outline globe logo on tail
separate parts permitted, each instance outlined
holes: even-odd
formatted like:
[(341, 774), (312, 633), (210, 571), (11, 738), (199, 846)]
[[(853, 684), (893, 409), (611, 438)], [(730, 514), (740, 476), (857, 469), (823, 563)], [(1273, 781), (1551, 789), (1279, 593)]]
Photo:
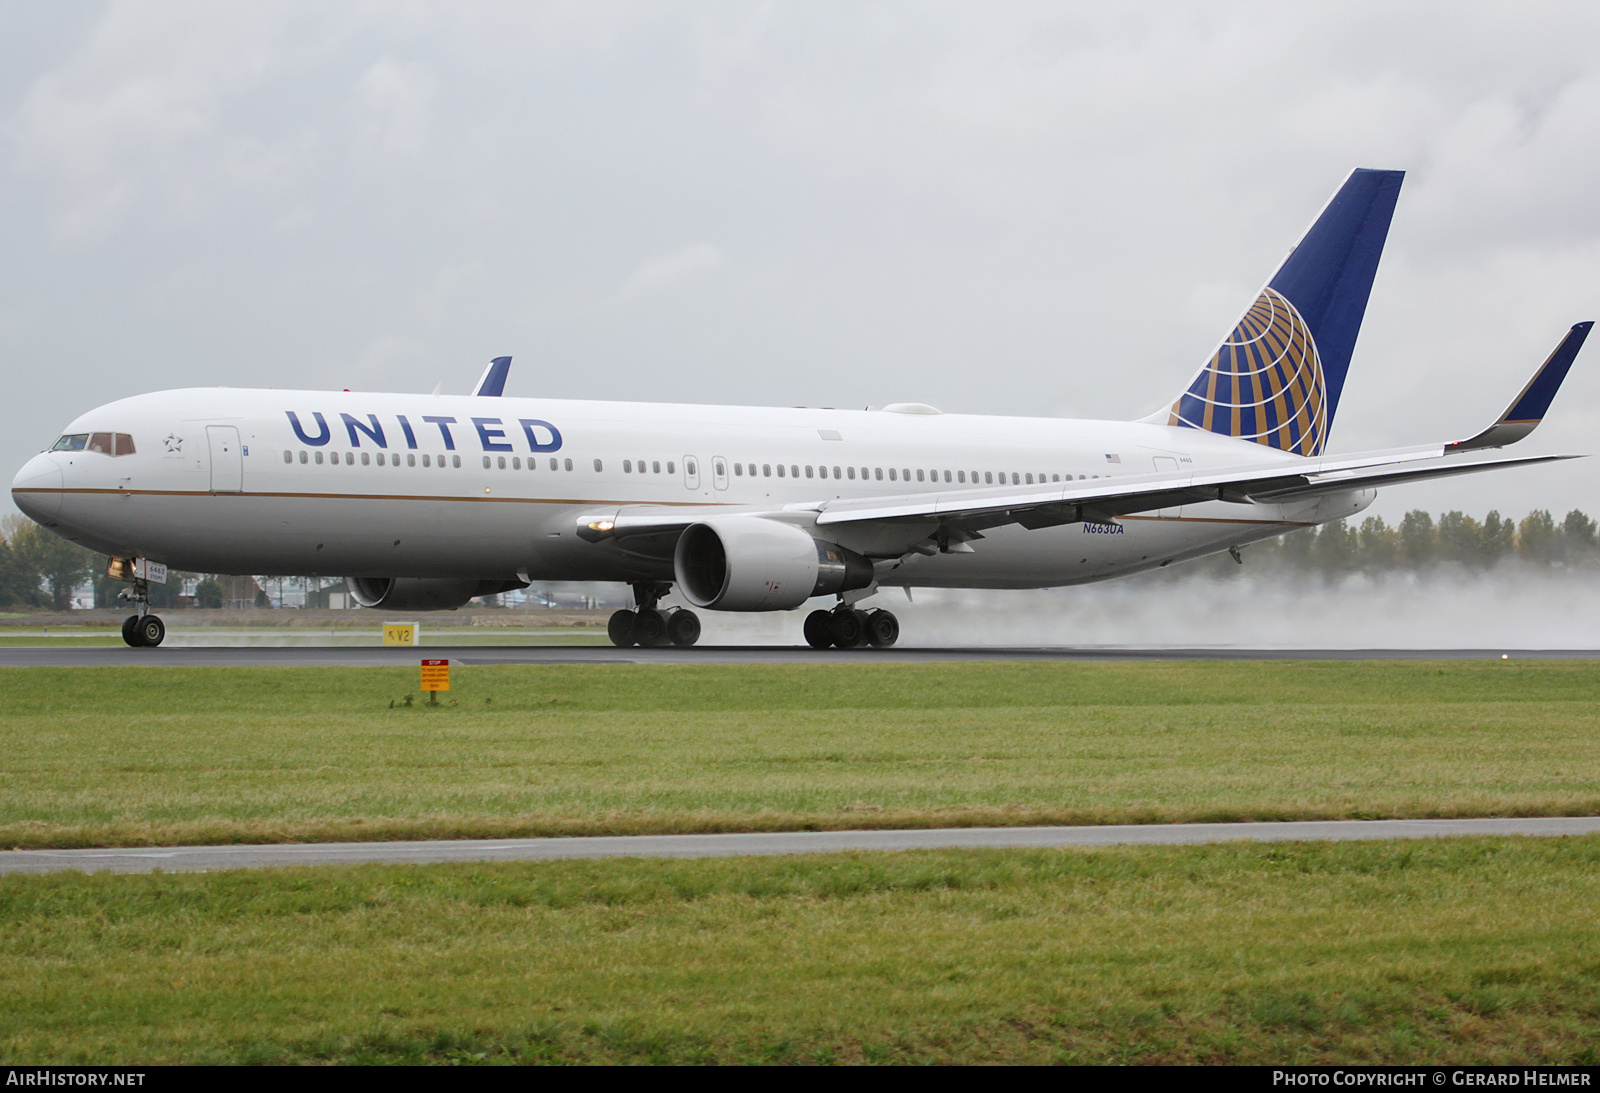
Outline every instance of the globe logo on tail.
[(1172, 408), (1167, 424), (1201, 429), (1254, 442), (1303, 456), (1320, 455), (1327, 432), (1326, 391), (1321, 360), (1306, 321), (1286, 297), (1268, 286), (1261, 294)]

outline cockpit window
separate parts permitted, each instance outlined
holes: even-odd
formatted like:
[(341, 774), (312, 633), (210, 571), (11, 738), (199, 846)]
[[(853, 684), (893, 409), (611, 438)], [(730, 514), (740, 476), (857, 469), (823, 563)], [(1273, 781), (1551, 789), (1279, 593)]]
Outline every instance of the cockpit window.
[(90, 451), (112, 456), (131, 455), (137, 453), (134, 441), (130, 434), (101, 432), (97, 433), (73, 434), (63, 435), (52, 447), (51, 451)]

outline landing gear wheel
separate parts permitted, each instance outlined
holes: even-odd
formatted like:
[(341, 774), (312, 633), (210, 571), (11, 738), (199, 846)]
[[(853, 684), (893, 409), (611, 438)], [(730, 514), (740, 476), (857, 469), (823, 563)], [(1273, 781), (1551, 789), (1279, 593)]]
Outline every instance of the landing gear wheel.
[(139, 622), (139, 617), (135, 615), (125, 619), (121, 625), (121, 634), (124, 641), (129, 647), (142, 647), (137, 630)]
[(810, 647), (819, 650), (829, 648), (833, 643), (833, 616), (830, 611), (819, 609), (810, 613), (805, 620), (803, 630), (805, 639)]
[(652, 648), (661, 646), (667, 643), (667, 622), (662, 612), (656, 609), (641, 609), (636, 616), (634, 626), (634, 639), (641, 648)]
[(623, 648), (632, 647), (635, 643), (635, 614), (627, 610), (618, 610), (612, 614), (608, 622), (608, 637), (615, 646)]
[(852, 608), (842, 607), (832, 611), (831, 624), (833, 644), (841, 649), (849, 649), (858, 648), (866, 644), (868, 639), (867, 620), (865, 613)]
[(161, 644), (165, 636), (165, 625), (156, 615), (146, 615), (137, 620), (137, 625), (134, 632), (139, 641), (139, 645), (145, 647), (155, 647)]
[(693, 646), (698, 640), (701, 634), (701, 622), (692, 611), (679, 609), (667, 616), (665, 630), (666, 638), (674, 647), (685, 648)]
[(899, 636), (899, 626), (897, 618), (889, 610), (874, 610), (867, 615), (866, 626), (868, 642), (875, 647), (884, 648), (894, 646)]

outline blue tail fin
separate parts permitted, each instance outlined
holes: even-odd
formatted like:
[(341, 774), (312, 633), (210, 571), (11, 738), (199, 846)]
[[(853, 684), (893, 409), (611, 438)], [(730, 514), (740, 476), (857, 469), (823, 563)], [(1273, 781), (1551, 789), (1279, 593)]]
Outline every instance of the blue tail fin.
[(1168, 424), (1206, 430), (1311, 457), (1322, 453), (1340, 397), (1404, 173), (1397, 171), (1358, 169), (1354, 171), (1169, 412)]

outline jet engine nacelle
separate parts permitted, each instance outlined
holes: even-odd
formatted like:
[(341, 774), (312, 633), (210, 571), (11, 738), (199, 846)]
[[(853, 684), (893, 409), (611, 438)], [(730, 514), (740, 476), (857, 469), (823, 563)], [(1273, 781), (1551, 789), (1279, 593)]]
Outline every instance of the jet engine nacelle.
[(454, 610), (475, 597), (526, 587), (522, 582), (472, 579), (412, 578), (346, 578), (346, 584), (351, 595), (363, 608), (383, 608), (392, 611)]
[(673, 558), (678, 591), (696, 607), (729, 611), (785, 610), (797, 607), (811, 597), (866, 587), (874, 581), (872, 564), (861, 556), (836, 545), (818, 540), (801, 528), (760, 517), (731, 517), (690, 526), (680, 535)]

